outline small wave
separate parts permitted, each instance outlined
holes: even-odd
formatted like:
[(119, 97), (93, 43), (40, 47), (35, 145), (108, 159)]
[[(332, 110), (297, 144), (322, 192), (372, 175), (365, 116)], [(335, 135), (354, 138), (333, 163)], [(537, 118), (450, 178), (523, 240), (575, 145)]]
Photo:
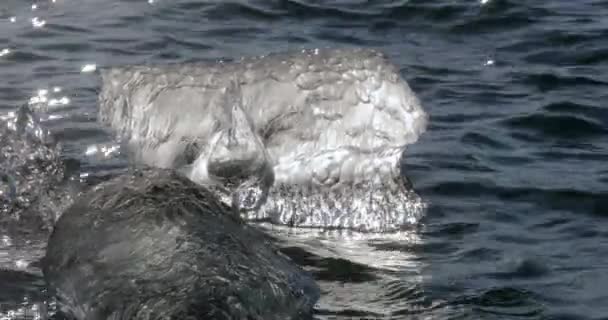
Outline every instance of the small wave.
[(502, 251), (497, 249), (484, 247), (472, 248), (474, 249), (465, 250), (460, 253), (460, 257), (458, 258), (458, 262), (463, 263), (479, 263), (485, 260), (489, 260), (496, 261), (501, 257)]
[(608, 153), (603, 153), (597, 152), (598, 150), (593, 150), (585, 151), (578, 147), (577, 150), (562, 150), (542, 151), (536, 152), (533, 154), (541, 158), (545, 161), (557, 161), (572, 160), (595, 161), (599, 161), (603, 162), (608, 161)]
[(41, 53), (43, 52), (26, 51), (16, 50), (5, 58), (0, 61), (0, 65), (3, 63), (34, 63), (44, 61), (48, 61), (54, 59), (49, 55)]
[[(249, 39), (256, 36), (257, 33), (265, 32), (265, 30), (260, 28), (251, 27), (229, 26), (222, 26), (220, 27), (210, 28), (201, 33), (208, 38), (226, 38), (230, 37), (232, 41), (238, 41), (238, 39)], [(206, 49), (211, 48), (209, 45)], [(177, 43), (182, 42), (181, 40)]]
[(440, 227), (428, 233), (429, 235), (434, 234), (439, 235), (446, 236), (450, 238), (460, 238), (465, 235), (476, 232), (479, 228), (479, 223), (467, 223), (461, 222), (463, 223), (449, 223), (441, 225)]
[(352, 23), (367, 23), (372, 22), (375, 29), (391, 28), (394, 24), (404, 20), (409, 21), (418, 20), (431, 21), (437, 24), (454, 23), (471, 11), (472, 5), (422, 3), (400, 0), (378, 1), (362, 3), (358, 2), (341, 2), (333, 1), (323, 2), (304, 0), (286, 0), (275, 2), (250, 1), (246, 2), (225, 2), (201, 5), (197, 2), (188, 2), (180, 5), (180, 10), (198, 10), (213, 18), (220, 17), (227, 14), (234, 15), (239, 15), (246, 18), (270, 21), (282, 19), (286, 17), (298, 19), (322, 19)]
[[(332, 318), (337, 316), (346, 318), (369, 319), (393, 319), (414, 318), (418, 316), (431, 317), (439, 319), (445, 318), (447, 303), (433, 299), (427, 295), (422, 285), (413, 281), (382, 279), (366, 283), (336, 282), (319, 282), (323, 289), (327, 288), (329, 293), (322, 297), (318, 303), (315, 312), (315, 316)], [(370, 292), (380, 292), (371, 295)]]
[(521, 258), (513, 261), (509, 261), (505, 271), (500, 272), (496, 272), (490, 275), (491, 278), (502, 279), (510, 280), (518, 278), (538, 278), (550, 275), (551, 269), (545, 262), (540, 259), (536, 258)]
[(399, 20), (402, 19), (414, 19), (429, 20), (432, 22), (440, 24), (452, 23), (459, 20), (467, 14), (470, 10), (471, 6), (466, 4), (450, 3), (418, 2), (405, 1), (398, 5), (394, 5), (389, 8), (384, 9), (384, 15), (391, 18)]
[(450, 31), (465, 34), (469, 34), (492, 33), (504, 31), (512, 31), (523, 28), (528, 28), (540, 21), (540, 17), (551, 15), (552, 12), (544, 8), (538, 7), (530, 3), (517, 3), (513, 1), (501, 0), (495, 0), (478, 7), (474, 10), (469, 10), (467, 15), (462, 16), (451, 26)]
[(602, 124), (596, 121), (579, 116), (567, 115), (562, 115), (540, 114), (535, 113), (529, 115), (514, 117), (502, 121), (502, 124), (515, 129), (521, 129), (538, 132), (543, 137), (549, 137), (565, 139), (576, 139), (600, 136), (604, 135), (607, 131)]
[(60, 43), (55, 43), (41, 44), (36, 48), (45, 52), (57, 52), (62, 53), (66, 51), (77, 52), (88, 52), (92, 49), (92, 45), (88, 43), (78, 42), (64, 42)]
[[(208, 16), (219, 19), (226, 15), (233, 15), (258, 21), (272, 21), (284, 18), (285, 11), (280, 8), (272, 5), (272, 3), (266, 1), (258, 3), (254, 1), (248, 1), (246, 2), (223, 2), (215, 4), (205, 9), (205, 12)], [(180, 6), (182, 10), (186, 7), (194, 5), (194, 3), (190, 4), (186, 3)]]
[(496, 172), (496, 169), (486, 163), (476, 155), (470, 154), (460, 154), (444, 152), (438, 152), (431, 154), (424, 154), (426, 159), (424, 168), (428, 170), (431, 167), (436, 167), (446, 169), (452, 169), (470, 173), (477, 172)]
[(71, 24), (57, 23), (56, 22), (49, 26), (51, 30), (57, 32), (59, 36), (66, 36), (66, 33), (68, 36), (85, 35), (89, 34), (93, 31), (91, 29), (78, 25)]
[(489, 137), (488, 135), (484, 135), (480, 133), (474, 132), (467, 132), (461, 139), (461, 143), (468, 144), (484, 148), (489, 148), (499, 150), (513, 150), (514, 148), (506, 143), (499, 141), (495, 138)]
[(373, 6), (365, 8), (355, 6), (341, 5), (333, 5), (314, 3), (304, 0), (287, 0), (282, 2), (279, 8), (283, 10), (288, 14), (300, 18), (310, 18), (333, 17), (348, 19), (360, 19), (373, 16), (378, 14), (378, 11), (373, 11)]
[(537, 88), (540, 92), (547, 92), (560, 89), (580, 86), (607, 86), (608, 82), (602, 80), (598, 80), (590, 76), (578, 76), (560, 75), (552, 73), (524, 73), (522, 74), (514, 74), (513, 77), (527, 85)]
[(600, 215), (606, 215), (605, 209), (608, 205), (608, 194), (604, 192), (593, 192), (568, 189), (547, 189), (524, 187), (506, 187), (498, 186), (494, 184), (478, 182), (455, 182), (443, 182), (421, 190), (424, 192), (430, 192), (440, 195), (455, 197), (466, 197), (492, 199), (499, 199), (511, 202), (522, 202), (533, 203), (545, 208), (557, 210), (564, 210), (576, 213), (590, 213)]
[(567, 101), (563, 101), (546, 104), (548, 105), (543, 106), (543, 110), (553, 113), (573, 115), (574, 116), (582, 116), (599, 121), (604, 121), (605, 126), (608, 126), (608, 109), (586, 104), (578, 103)]
[(529, 291), (510, 287), (501, 287), (491, 289), (473, 296), (468, 297), (454, 303), (469, 305), (478, 311), (484, 313), (494, 316), (515, 316), (523, 318), (535, 318), (541, 315), (544, 310), (542, 304), (537, 301), (533, 293)]
[(586, 66), (600, 64), (608, 60), (608, 49), (598, 48), (589, 48), (591, 49), (578, 50), (571, 52), (560, 50), (546, 50), (540, 51), (526, 55), (524, 59), (527, 63), (543, 64), (553, 66), (579, 66), (584, 65)]

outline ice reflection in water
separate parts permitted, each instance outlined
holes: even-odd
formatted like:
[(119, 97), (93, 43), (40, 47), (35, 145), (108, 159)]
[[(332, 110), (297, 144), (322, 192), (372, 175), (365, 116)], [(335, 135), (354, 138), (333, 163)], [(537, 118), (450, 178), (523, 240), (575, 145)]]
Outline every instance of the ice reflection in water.
[(316, 229), (291, 228), (263, 223), (256, 224), (281, 243), (284, 251), (309, 271), (313, 272), (324, 293), (316, 306), (318, 318), (330, 318), (335, 314), (347, 312), (352, 315), (364, 314), (368, 317), (394, 319), (408, 315), (431, 311), (436, 317), (450, 312), (442, 300), (433, 300), (423, 294), (427, 275), (423, 273), (426, 267), (423, 259), (411, 248), (422, 245), (422, 240), (415, 229), (388, 234), (367, 234), (342, 230), (325, 231)]

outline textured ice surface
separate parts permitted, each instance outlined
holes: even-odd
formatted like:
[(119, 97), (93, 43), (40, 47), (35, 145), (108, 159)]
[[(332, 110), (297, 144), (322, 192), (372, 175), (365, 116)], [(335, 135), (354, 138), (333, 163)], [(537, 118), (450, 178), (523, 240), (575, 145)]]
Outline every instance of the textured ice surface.
[[(253, 167), (262, 168), (264, 158), (273, 169), (274, 183), (268, 192), (258, 186), (241, 188), (239, 197), (246, 202), (248, 189), (251, 203), (264, 203), (262, 210), (248, 212), (250, 218), (269, 219), (277, 223), (315, 227), (343, 227), (369, 231), (387, 231), (418, 220), (424, 205), (411, 189), (404, 188), (400, 171), (400, 159), (405, 146), (416, 141), (427, 125), (427, 117), (416, 96), (393, 64), (380, 52), (369, 49), (317, 49), (242, 59), (234, 62), (198, 63), (158, 66), (136, 66), (102, 69), (102, 89), (99, 97), (101, 121), (111, 126), (128, 146), (135, 161), (164, 168), (181, 168), (204, 184), (217, 182), (207, 171), (209, 162), (196, 160), (211, 156), (213, 145), (232, 142), (230, 130), (244, 130), (241, 124), (234, 128), (234, 110), (244, 110), (254, 135), (264, 145), (264, 152), (257, 150), (253, 157), (242, 152), (228, 153), (233, 156), (225, 162), (251, 164), (247, 159), (255, 159)], [(255, 181), (268, 181), (268, 175), (259, 174)], [(249, 167), (241, 172), (253, 172)]]
[(3, 224), (18, 221), (36, 223), (42, 228), (50, 228), (64, 207), (70, 202), (69, 195), (58, 188), (65, 179), (65, 169), (64, 164), (60, 159), (60, 150), (51, 135), (41, 126), (38, 116), (24, 105), (15, 111), (3, 116), (0, 120), (0, 220)]

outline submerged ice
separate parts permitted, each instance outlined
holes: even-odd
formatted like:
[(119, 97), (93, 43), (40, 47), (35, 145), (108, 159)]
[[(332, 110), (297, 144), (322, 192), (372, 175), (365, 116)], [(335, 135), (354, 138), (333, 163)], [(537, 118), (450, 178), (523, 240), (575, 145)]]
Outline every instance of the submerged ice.
[(101, 121), (112, 127), (125, 144), (136, 162), (159, 167), (180, 169), (194, 181), (224, 190), (227, 201), (232, 201), (250, 219), (261, 219), (294, 226), (344, 228), (366, 231), (390, 231), (418, 221), (424, 209), (424, 204), (407, 183), (407, 179), (401, 169), (401, 160), (406, 146), (415, 142), (426, 129), (427, 117), (416, 96), (393, 64), (380, 52), (368, 49), (318, 49), (248, 58), (233, 62), (193, 63), (177, 65), (120, 67), (101, 70), (102, 87), (99, 99)]

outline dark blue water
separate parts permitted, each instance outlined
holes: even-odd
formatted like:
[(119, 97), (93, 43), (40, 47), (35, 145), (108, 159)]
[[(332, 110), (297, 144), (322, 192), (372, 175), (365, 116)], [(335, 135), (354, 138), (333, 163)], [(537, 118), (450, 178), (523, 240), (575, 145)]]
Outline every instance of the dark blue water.
[[(387, 53), (416, 92), (431, 117), (429, 131), (406, 151), (407, 173), (419, 193), (431, 204), (420, 229), (407, 235), (370, 237), (279, 230), (286, 252), (315, 275), (324, 292), (315, 314), (320, 319), (382, 318), (391, 319), (608, 319), (608, 17), (608, 0), (561, 1), (473, 0), (433, 1), (359, 0), (153, 0), (65, 0), (30, 2), (6, 0), (0, 4), (0, 114), (31, 100), (35, 106), (48, 106), (45, 123), (64, 144), (65, 156), (82, 161), (83, 176), (96, 176), (124, 167), (125, 159), (111, 152), (91, 152), (93, 146), (112, 146), (112, 137), (96, 120), (97, 76), (81, 71), (87, 63), (100, 66), (191, 61), (244, 56), (304, 48), (358, 46), (378, 48)], [(38, 308), (44, 287), (37, 267), (26, 264), (44, 249), (44, 240), (18, 239), (3, 229), (0, 256), (0, 304)], [(41, 96), (48, 97), (45, 103), (35, 103)]]

